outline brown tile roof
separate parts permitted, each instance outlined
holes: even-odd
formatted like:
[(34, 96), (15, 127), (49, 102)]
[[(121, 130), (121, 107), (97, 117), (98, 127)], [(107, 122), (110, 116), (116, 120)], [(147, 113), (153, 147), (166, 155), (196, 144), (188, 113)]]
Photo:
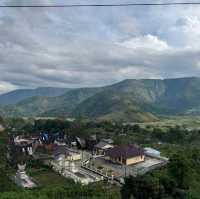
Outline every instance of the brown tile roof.
[(114, 158), (122, 157), (127, 158), (139, 156), (144, 154), (144, 153), (143, 149), (140, 148), (133, 145), (119, 145), (121, 146), (116, 146), (113, 148), (107, 150), (106, 152), (106, 156), (108, 156)]

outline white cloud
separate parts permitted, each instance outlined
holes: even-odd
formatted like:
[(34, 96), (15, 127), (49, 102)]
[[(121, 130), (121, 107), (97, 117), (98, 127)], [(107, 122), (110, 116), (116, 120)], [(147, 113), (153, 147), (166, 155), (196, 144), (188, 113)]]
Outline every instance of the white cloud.
[(7, 82), (0, 81), (0, 94), (11, 91), (16, 89), (18, 88), (14, 85)]
[(168, 50), (169, 48), (168, 44), (164, 41), (158, 39), (158, 37), (149, 34), (147, 35), (133, 38), (129, 40), (127, 40), (121, 43), (121, 45), (126, 47), (129, 48), (138, 49), (138, 48), (142, 49), (153, 50), (157, 51)]

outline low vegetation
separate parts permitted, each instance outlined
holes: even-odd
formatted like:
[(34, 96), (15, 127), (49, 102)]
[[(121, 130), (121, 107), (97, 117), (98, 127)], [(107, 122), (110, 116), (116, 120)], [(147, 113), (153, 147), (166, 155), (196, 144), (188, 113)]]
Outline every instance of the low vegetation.
[(28, 198), (62, 199), (67, 198), (95, 198), (102, 199), (106, 198), (117, 199), (121, 198), (124, 199), (134, 198), (139, 199), (166, 199), (181, 198), (198, 199), (200, 195), (200, 170), (199, 172), (200, 164), (200, 130), (189, 130), (184, 126), (179, 126), (164, 128), (152, 126), (140, 127), (140, 125), (124, 125), (120, 123), (101, 122), (81, 121), (68, 122), (62, 119), (50, 120), (36, 120), (10, 119), (3, 122), (6, 127), (5, 132), (0, 134), (0, 152), (1, 157), (5, 157), (6, 147), (8, 132), (27, 134), (34, 134), (44, 130), (52, 132), (64, 131), (67, 135), (77, 135), (84, 137), (95, 133), (100, 138), (113, 138), (116, 144), (131, 143), (136, 143), (142, 146), (148, 146), (153, 147), (161, 151), (161, 154), (170, 158), (170, 163), (164, 168), (154, 171), (143, 176), (138, 176), (137, 178), (129, 177), (125, 179), (125, 183), (121, 188), (117, 186), (106, 183), (95, 184), (87, 186), (76, 184), (70, 180), (64, 179), (60, 176), (47, 169), (36, 170), (33, 165), (29, 165), (29, 173), (40, 182), (41, 187), (33, 190), (23, 190), (13, 184), (7, 176), (15, 171), (7, 167), (5, 158), (0, 158), (0, 198), (21, 198), (19, 199)]

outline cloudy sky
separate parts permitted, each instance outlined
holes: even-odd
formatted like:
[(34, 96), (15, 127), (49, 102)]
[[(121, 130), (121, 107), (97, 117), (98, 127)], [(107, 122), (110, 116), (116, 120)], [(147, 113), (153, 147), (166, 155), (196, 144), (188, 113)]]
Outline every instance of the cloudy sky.
[[(25, 88), (33, 88), (42, 86), (69, 87), (100, 86), (114, 83), (129, 78), (169, 78), (189, 76), (200, 76), (200, 6), (171, 6), (165, 7), (161, 6), (129, 7), (107, 7), (57, 8), (0, 8), (0, 93), (6, 92), (14, 89)], [(1, 4), (18, 5), (45, 4), (96, 3), (119, 3), (138, 2), (131, 0), (70, 0), (33, 0), (11, 0), (1, 0)], [(153, 0), (151, 2), (167, 2)], [(147, 3), (151, 0), (142, 0)]]

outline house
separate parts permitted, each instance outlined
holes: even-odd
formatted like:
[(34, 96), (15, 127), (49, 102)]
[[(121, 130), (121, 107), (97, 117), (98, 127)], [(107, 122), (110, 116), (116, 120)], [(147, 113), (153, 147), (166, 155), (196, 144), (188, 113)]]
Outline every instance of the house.
[(92, 135), (86, 138), (76, 137), (76, 144), (79, 149), (85, 149), (91, 151), (95, 150), (94, 149), (95, 144), (96, 145), (98, 141), (97, 140), (96, 135)]
[(57, 145), (53, 153), (53, 154), (56, 160), (58, 158), (59, 160), (59, 157), (64, 156), (66, 160), (70, 161), (74, 161), (82, 159), (81, 158), (81, 157), (80, 153), (76, 152), (71, 150), (65, 146), (61, 145)]
[(119, 145), (121, 146), (116, 146), (105, 151), (105, 155), (108, 156), (108, 157), (112, 162), (121, 164), (126, 165), (130, 165), (135, 164), (141, 162), (143, 162), (145, 157), (143, 149), (140, 148), (133, 145)]
[(77, 161), (81, 160), (81, 156), (80, 153), (73, 151), (69, 149), (65, 146), (57, 146), (53, 153), (53, 157), (54, 157), (53, 161), (51, 161), (51, 165), (52, 165), (54, 170), (59, 171), (64, 170), (62, 169), (67, 169), (72, 171), (75, 172), (77, 171), (76, 162)]
[(105, 155), (105, 151), (114, 147), (114, 146), (106, 142), (102, 141), (101, 141), (97, 144), (96, 144), (94, 148), (95, 148), (95, 154), (98, 155)]

